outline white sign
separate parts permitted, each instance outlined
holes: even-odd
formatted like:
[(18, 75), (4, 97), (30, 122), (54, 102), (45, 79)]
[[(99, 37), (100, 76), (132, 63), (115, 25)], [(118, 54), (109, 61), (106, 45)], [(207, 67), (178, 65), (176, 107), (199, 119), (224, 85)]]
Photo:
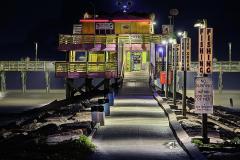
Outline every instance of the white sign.
[[(191, 62), (191, 38), (182, 38), (181, 41), (181, 49), (180, 64), (180, 70), (190, 70)], [(185, 62), (186, 64), (186, 69), (185, 66)]]
[(113, 30), (114, 26), (113, 28), (113, 23), (96, 23), (96, 30)]
[(162, 33), (163, 35), (167, 35), (173, 33), (173, 25), (162, 25)]
[(201, 114), (205, 113), (209, 114), (213, 114), (213, 88), (212, 79), (208, 77), (197, 77), (195, 80), (195, 113), (201, 113)]
[(211, 74), (212, 72), (212, 62), (213, 38), (213, 28), (201, 28), (203, 29), (199, 29), (199, 73), (206, 74)]
[(80, 24), (76, 24), (74, 25), (73, 26), (73, 34), (81, 34), (82, 32), (82, 25)]

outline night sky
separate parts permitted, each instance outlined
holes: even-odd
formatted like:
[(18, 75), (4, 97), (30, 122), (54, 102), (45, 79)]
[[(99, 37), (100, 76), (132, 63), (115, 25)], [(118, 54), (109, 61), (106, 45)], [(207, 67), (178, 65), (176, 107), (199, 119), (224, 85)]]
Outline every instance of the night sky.
[[(8, 0), (4, 2), (1, 0), (0, 9), (0, 60), (18, 60), (22, 57), (29, 57), (33, 59), (35, 55), (34, 52), (35, 49), (34, 42), (39, 42), (39, 50), (38, 54), (41, 60), (64, 60), (64, 53), (57, 51), (58, 39), (58, 33), (72, 33), (72, 24), (76, 24), (86, 11), (93, 12), (93, 7), (90, 3), (90, 0)], [(214, 56), (219, 60), (228, 60), (228, 42), (232, 42), (232, 60), (240, 60), (239, 52), (240, 48), (239, 38), (240, 36), (240, 25), (239, 21), (240, 13), (240, 6), (236, 0), (226, 0), (222, 1), (216, 0), (160, 0), (132, 0), (133, 5), (128, 12), (138, 12), (155, 13), (157, 23), (156, 32), (159, 33), (162, 24), (168, 24), (169, 22), (168, 16), (170, 8), (177, 8), (179, 11), (179, 15), (175, 18), (176, 30), (184, 30), (188, 31), (193, 43), (192, 56), (195, 61), (197, 57), (197, 29), (193, 27), (194, 23), (197, 19), (201, 19), (206, 18), (208, 21), (208, 26), (214, 28)], [(116, 4), (116, 0), (92, 0), (93, 4), (95, 4), (96, 13), (100, 14), (104, 12), (115, 12), (120, 10)], [(128, 0), (123, 0), (121, 1), (125, 2)]]

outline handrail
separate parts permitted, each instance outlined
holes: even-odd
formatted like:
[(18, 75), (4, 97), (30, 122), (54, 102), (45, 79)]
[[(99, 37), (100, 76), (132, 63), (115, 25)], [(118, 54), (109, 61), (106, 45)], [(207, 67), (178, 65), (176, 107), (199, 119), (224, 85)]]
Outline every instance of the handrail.
[(152, 41), (156, 42), (160, 42), (160, 41), (162, 37), (161, 35), (143, 34), (128, 34), (110, 35), (68, 35), (60, 34), (59, 37), (59, 45), (74, 44), (116, 44), (117, 42), (117, 40), (115, 39), (119, 38), (119, 40), (123, 41), (126, 43), (131, 43), (129, 42), (136, 43), (149, 43)]

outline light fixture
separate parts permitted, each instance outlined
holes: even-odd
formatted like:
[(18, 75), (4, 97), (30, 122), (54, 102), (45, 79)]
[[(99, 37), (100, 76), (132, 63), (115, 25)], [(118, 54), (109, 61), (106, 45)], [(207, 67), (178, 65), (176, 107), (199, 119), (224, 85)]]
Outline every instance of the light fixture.
[(173, 37), (172, 39), (171, 37), (168, 41), (170, 42), (168, 43), (173, 43), (174, 41)]
[(164, 45), (168, 43), (166, 40), (162, 40), (161, 44), (162, 43)]
[(178, 37), (183, 36), (183, 32), (182, 31), (178, 31), (180, 32), (177, 32), (177, 35), (180, 36)]
[(197, 20), (197, 21), (194, 25), (194, 27), (201, 28), (205, 28), (207, 24), (205, 23), (207, 23), (206, 20), (207, 19), (202, 19), (204, 20)]
[(156, 25), (157, 23), (155, 21), (151, 24)]

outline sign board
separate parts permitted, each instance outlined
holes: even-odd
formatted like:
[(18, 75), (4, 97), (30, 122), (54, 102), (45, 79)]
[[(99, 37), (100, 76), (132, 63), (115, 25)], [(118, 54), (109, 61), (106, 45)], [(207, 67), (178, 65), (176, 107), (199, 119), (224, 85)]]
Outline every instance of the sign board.
[(173, 45), (174, 53), (176, 53), (172, 55), (176, 55), (176, 68), (179, 68), (180, 64), (181, 48), (180, 44), (175, 44)]
[(113, 24), (114, 23), (96, 23), (96, 30), (113, 30), (114, 29)]
[(74, 25), (73, 26), (73, 34), (81, 34), (82, 32), (82, 25), (80, 24), (76, 24)]
[(164, 35), (168, 35), (173, 33), (173, 25), (162, 25), (162, 34)]
[(114, 24), (112, 23), (106, 23), (102, 22), (101, 24), (100, 22), (95, 24), (96, 34), (113, 34), (114, 32)]
[[(160, 83), (162, 84), (166, 84), (166, 71), (160, 71)], [(173, 71), (169, 72), (168, 81), (168, 83), (170, 86), (173, 79)]]
[(209, 114), (213, 114), (213, 88), (212, 79), (208, 77), (196, 77), (195, 82), (195, 113), (199, 113), (203, 114), (204, 113)]
[(182, 38), (181, 41), (181, 49), (180, 64), (180, 70), (184, 71), (185, 70), (190, 70), (191, 64), (191, 38)]
[(202, 28), (200, 29), (199, 30), (199, 73), (204, 74), (211, 74), (212, 72), (212, 62), (213, 38), (213, 28)]

